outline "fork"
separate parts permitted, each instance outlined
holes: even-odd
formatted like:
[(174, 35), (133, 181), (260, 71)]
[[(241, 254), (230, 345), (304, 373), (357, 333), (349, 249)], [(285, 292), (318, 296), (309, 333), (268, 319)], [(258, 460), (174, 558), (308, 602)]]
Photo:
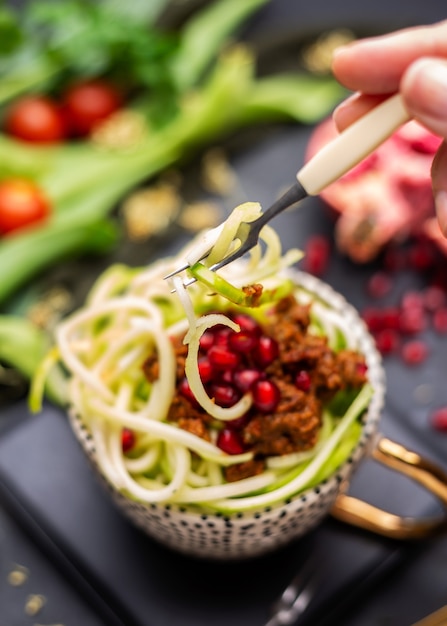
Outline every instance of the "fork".
[[(316, 195), (333, 182), (349, 171), (387, 139), (398, 128), (410, 119), (404, 105), (400, 94), (396, 94), (378, 105), (355, 122), (324, 147), (301, 168), (296, 175), (297, 181), (275, 202), (254, 221), (241, 223), (237, 231), (233, 241), (239, 241), (239, 246), (218, 262), (210, 266), (209, 270), (216, 271), (241, 257), (258, 243), (259, 234), (264, 225), (281, 212), (309, 196)], [(223, 225), (213, 230), (212, 235), (200, 251), (195, 262), (202, 261), (207, 257)], [(188, 262), (164, 277), (169, 279), (192, 266), (192, 262)], [(186, 282), (186, 286), (196, 281), (192, 278)]]

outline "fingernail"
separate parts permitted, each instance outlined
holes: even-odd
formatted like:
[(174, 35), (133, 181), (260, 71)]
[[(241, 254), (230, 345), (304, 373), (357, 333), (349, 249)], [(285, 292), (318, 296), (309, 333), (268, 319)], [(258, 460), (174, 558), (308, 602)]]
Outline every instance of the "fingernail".
[(443, 235), (447, 237), (447, 191), (442, 190), (435, 193), (435, 203), (437, 216), (439, 225)]
[(444, 60), (428, 58), (417, 60), (408, 71), (404, 81), (408, 84), (411, 82), (420, 93), (425, 93), (428, 95), (424, 104), (424, 111), (420, 113), (434, 117), (438, 117), (445, 119), (447, 107), (447, 64)]

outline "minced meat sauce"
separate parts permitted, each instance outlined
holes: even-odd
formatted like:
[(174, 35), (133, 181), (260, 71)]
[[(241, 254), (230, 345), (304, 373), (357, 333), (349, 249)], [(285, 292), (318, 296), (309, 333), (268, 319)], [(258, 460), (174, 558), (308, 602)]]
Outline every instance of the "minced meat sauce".
[[(310, 323), (310, 305), (302, 305), (291, 295), (279, 301), (269, 314), (266, 323), (256, 329), (257, 336), (270, 338), (275, 346), (274, 357), (262, 367), (257, 356), (252, 356), (245, 350), (237, 369), (230, 372), (224, 369), (213, 374), (213, 380), (224, 379), (228, 383), (238, 368), (262, 370), (261, 377), (269, 381), (279, 394), (273, 409), (267, 411), (264, 405), (260, 411), (254, 402), (248, 414), (230, 424), (224, 423), (221, 428), (230, 428), (242, 447), (241, 451), (252, 451), (255, 457), (252, 461), (234, 465), (225, 469), (226, 481), (236, 481), (260, 473), (264, 470), (266, 457), (311, 449), (316, 443), (319, 430), (321, 426), (323, 405), (340, 390), (360, 388), (366, 381), (366, 365), (363, 355), (350, 350), (333, 351), (328, 345), (327, 338), (307, 333)], [(169, 419), (178, 423), (179, 427), (210, 441), (210, 425), (217, 423), (194, 401), (185, 378), (185, 363), (188, 347), (182, 344), (183, 336), (173, 339), (177, 369), (177, 389), (169, 413)], [(149, 382), (158, 378), (158, 363), (155, 357), (149, 357), (142, 368)], [(235, 396), (235, 402), (242, 393)]]

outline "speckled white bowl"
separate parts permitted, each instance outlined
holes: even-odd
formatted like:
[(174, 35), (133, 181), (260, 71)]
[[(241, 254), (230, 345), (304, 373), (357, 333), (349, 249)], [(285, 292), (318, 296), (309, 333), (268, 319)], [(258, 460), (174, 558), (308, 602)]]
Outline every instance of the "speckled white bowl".
[[(331, 477), (311, 488), (273, 506), (254, 511), (224, 515), (217, 513), (208, 513), (193, 512), (180, 505), (165, 505), (140, 503), (129, 499), (118, 491), (101, 476), (109, 491), (113, 500), (122, 512), (151, 537), (173, 549), (189, 555), (211, 559), (240, 559), (265, 554), (296, 539), (312, 529), (327, 516), (337, 497), (342, 483), (346, 484), (362, 459), (366, 456), (376, 434), (384, 402), (385, 380), (381, 358), (372, 339), (358, 313), (342, 296), (321, 280), (302, 272), (292, 272), (294, 281), (329, 304), (334, 310), (342, 312), (344, 318), (366, 359), (369, 379), (374, 391), (369, 407), (363, 416), (363, 430), (359, 441), (352, 454)], [(95, 448), (91, 437), (79, 418), (70, 412), (70, 421), (74, 432), (96, 471), (101, 475), (96, 460)]]

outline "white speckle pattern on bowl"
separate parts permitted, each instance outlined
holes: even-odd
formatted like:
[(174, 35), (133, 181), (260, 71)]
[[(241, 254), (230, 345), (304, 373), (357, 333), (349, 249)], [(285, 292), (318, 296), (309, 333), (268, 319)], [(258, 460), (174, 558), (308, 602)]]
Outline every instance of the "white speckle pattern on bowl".
[(114, 502), (128, 518), (150, 536), (170, 548), (192, 556), (211, 559), (241, 559), (265, 554), (290, 542), (308, 532), (327, 516), (338, 494), (341, 483), (349, 480), (359, 463), (366, 455), (377, 431), (384, 402), (385, 378), (381, 358), (372, 339), (358, 313), (342, 296), (321, 280), (301, 272), (292, 272), (291, 275), (295, 282), (343, 314), (344, 319), (366, 360), (368, 368), (368, 377), (374, 391), (369, 407), (362, 417), (363, 427), (360, 439), (349, 459), (330, 477), (316, 486), (298, 494), (287, 500), (270, 507), (226, 515), (173, 504), (147, 504), (132, 500), (109, 484), (101, 474), (96, 461), (95, 450), (92, 438), (81, 420), (73, 411), (69, 412), (71, 426), (83, 449), (109, 491)]

